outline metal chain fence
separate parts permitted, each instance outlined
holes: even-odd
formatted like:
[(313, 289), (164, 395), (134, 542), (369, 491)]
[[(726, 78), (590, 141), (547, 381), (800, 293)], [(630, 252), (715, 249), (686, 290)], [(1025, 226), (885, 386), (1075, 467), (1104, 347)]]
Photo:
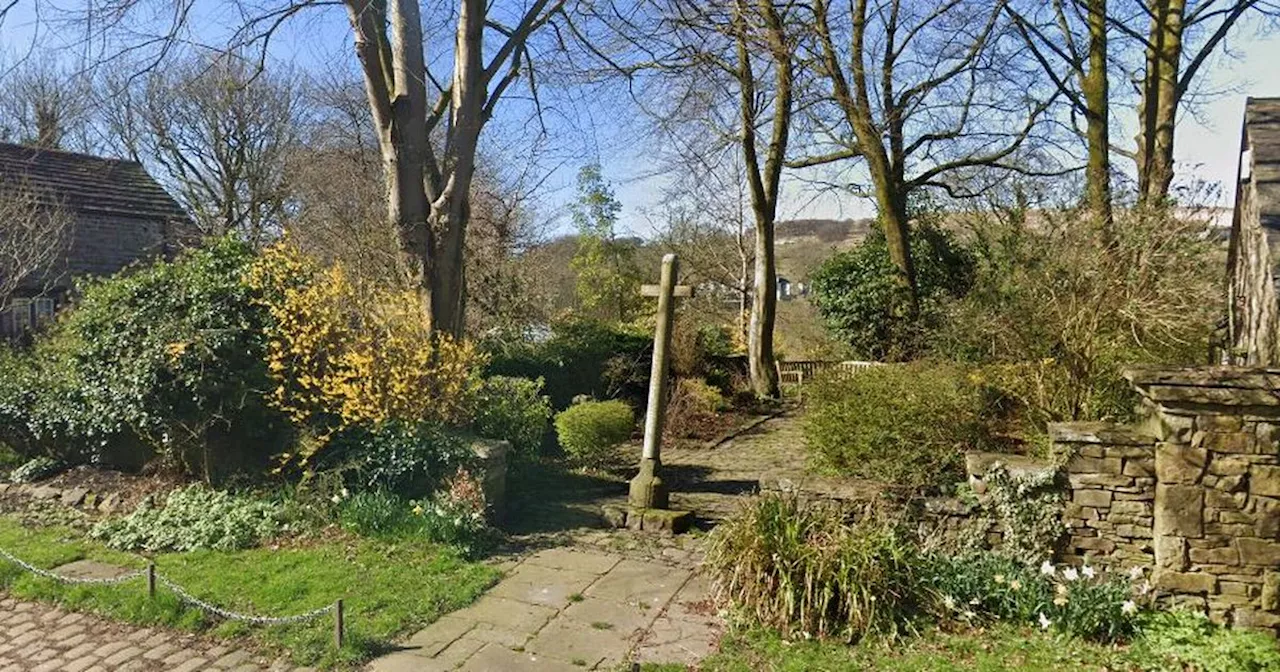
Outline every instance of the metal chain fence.
[(153, 564), (144, 569), (132, 571), (111, 578), (92, 578), (70, 577), (37, 567), (0, 548), (0, 556), (23, 569), (39, 576), (72, 585), (117, 585), (143, 577), (147, 578), (149, 596), (154, 597), (156, 582), (171, 590), (184, 603), (224, 619), (245, 622), (257, 625), (277, 625), (303, 623), (317, 619), (331, 612), (335, 613), (335, 643), (339, 648), (343, 645), (345, 627), (343, 601), (339, 600), (334, 603), (292, 616), (272, 617), (243, 614), (222, 608), (196, 597), (176, 583), (156, 571)]

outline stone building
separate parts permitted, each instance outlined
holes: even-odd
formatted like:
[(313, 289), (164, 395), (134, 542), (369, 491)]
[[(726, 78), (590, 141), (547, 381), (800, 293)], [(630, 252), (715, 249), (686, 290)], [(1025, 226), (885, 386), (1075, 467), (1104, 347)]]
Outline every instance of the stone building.
[(1280, 364), (1280, 307), (1277, 303), (1276, 281), (1280, 273), (1280, 98), (1249, 98), (1246, 103), (1242, 133), (1240, 162), (1228, 257), (1230, 311), (1228, 319), (1230, 358), (1235, 364), (1270, 366)]
[(12, 339), (30, 330), (53, 314), (60, 302), (65, 301), (75, 277), (114, 274), (135, 261), (170, 256), (195, 233), (188, 216), (139, 163), (10, 144), (0, 143), (0, 180), (9, 195), (22, 194), (41, 207), (55, 209), (66, 222), (63, 235), (48, 243), (63, 248), (54, 262), (23, 278), (0, 317), (0, 339)]

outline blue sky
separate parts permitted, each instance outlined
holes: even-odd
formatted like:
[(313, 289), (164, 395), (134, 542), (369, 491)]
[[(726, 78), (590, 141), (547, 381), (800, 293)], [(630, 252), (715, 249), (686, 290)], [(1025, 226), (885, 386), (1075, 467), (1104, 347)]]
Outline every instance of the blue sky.
[[(551, 176), (542, 183), (537, 201), (540, 214), (554, 232), (569, 228), (564, 206), (574, 198), (573, 184), (578, 166), (597, 156), (623, 205), (621, 228), (643, 236), (653, 232), (650, 214), (660, 208), (665, 178), (652, 175), (654, 167), (649, 158), (654, 152), (637, 124), (638, 112), (629, 109), (625, 96), (596, 91), (577, 94), (574, 100), (552, 104), (547, 116), (550, 135), (538, 161)], [(1219, 204), (1230, 205), (1236, 171), (1241, 116), (1246, 96), (1280, 96), (1280, 36), (1257, 36), (1254, 25), (1242, 25), (1231, 45), (1232, 58), (1219, 57), (1209, 64), (1198, 89), (1211, 94), (1180, 120), (1175, 146), (1181, 181), (1192, 178), (1222, 185)], [(271, 59), (306, 69), (332, 64), (354, 70), (346, 13), (341, 7), (320, 7), (293, 19), (272, 43)], [(79, 38), (79, 32), (39, 26), (38, 19), (58, 18), (58, 8), (73, 9), (80, 3), (68, 0), (53, 6), (44, 0), (20, 0), (15, 12), (0, 27), (0, 52), (21, 53), (32, 47), (63, 47)], [(870, 216), (875, 210), (866, 202), (830, 194), (816, 194), (794, 179), (786, 183), (780, 215), (784, 218), (807, 217), (840, 218)], [(509, 102), (489, 131), (493, 145), (527, 145), (533, 134), (528, 123), (530, 104), (522, 99)], [(229, 3), (205, 3), (192, 37), (208, 44), (219, 44), (239, 22)], [(1124, 137), (1131, 137), (1132, 110), (1117, 109), (1115, 115)], [(429, 49), (428, 58), (447, 58), (447, 48)], [(1120, 170), (1131, 171), (1130, 161), (1117, 157), (1116, 164)]]

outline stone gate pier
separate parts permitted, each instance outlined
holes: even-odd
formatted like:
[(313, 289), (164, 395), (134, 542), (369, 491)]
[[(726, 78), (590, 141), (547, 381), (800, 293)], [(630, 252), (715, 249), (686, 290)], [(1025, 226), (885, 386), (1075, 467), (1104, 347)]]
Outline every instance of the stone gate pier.
[(1072, 492), (1063, 514), (1069, 529), (1065, 558), (1123, 565), (1151, 564), (1153, 586), (1177, 601), (1203, 607), (1213, 621), (1280, 632), (1280, 369), (1228, 367), (1201, 367), (1180, 369), (1148, 368), (1130, 370), (1124, 375), (1142, 395), (1146, 420), (1135, 427), (1100, 423), (1064, 423), (1050, 427), (1056, 450), (1066, 454), (1065, 468)]

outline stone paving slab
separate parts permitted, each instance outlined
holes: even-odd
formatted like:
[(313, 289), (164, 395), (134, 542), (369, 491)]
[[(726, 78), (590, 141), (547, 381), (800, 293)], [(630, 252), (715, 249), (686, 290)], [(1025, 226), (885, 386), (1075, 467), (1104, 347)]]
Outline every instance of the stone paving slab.
[(658, 562), (627, 559), (615, 554), (572, 548), (557, 548), (541, 551), (513, 565), (506, 578), (470, 607), (449, 614), (407, 639), (399, 650), (370, 663), (369, 672), (432, 672), (457, 669), (466, 672), (555, 672), (586, 669), (611, 670), (631, 661), (695, 663), (713, 650), (723, 627), (709, 607), (706, 581), (688, 569)]
[(65, 611), (54, 606), (17, 600), (0, 594), (0, 672), (169, 672), (228, 672), (232, 670), (251, 672), (302, 671), (282, 661), (274, 661), (249, 650), (184, 633), (161, 629), (132, 627), (90, 615)]

